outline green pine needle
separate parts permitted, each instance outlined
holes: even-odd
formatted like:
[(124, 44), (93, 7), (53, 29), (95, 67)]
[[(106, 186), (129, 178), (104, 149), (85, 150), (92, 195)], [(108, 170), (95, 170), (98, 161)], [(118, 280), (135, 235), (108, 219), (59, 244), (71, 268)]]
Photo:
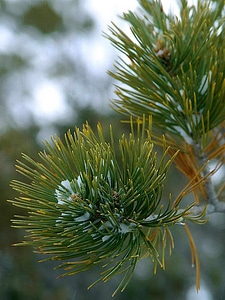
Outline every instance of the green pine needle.
[(84, 125), (82, 131), (76, 128), (74, 134), (68, 131), (63, 142), (58, 136), (53, 137), (50, 142), (45, 141), (45, 151), (39, 153), (41, 161), (37, 162), (23, 153), (23, 162), (18, 161), (17, 170), (28, 179), (24, 181), (12, 181), (12, 187), (21, 194), (11, 203), (26, 210), (27, 214), (14, 217), (13, 226), (19, 228), (24, 228), (27, 233), (26, 240), (18, 245), (28, 245), (34, 247), (36, 252), (49, 255), (47, 259), (62, 261), (58, 268), (64, 268), (64, 275), (73, 275), (87, 270), (97, 265), (102, 265), (104, 271), (101, 275), (99, 280), (107, 281), (116, 274), (124, 273), (124, 277), (117, 290), (124, 290), (132, 276), (137, 262), (148, 255), (157, 269), (157, 265), (164, 268), (164, 254), (167, 243), (171, 251), (173, 247), (173, 239), (168, 227), (184, 220), (187, 216), (186, 211), (178, 212), (179, 200), (174, 206), (168, 198), (167, 207), (163, 208), (162, 199), (163, 185), (172, 160), (165, 161), (167, 149), (159, 162), (150, 139), (150, 129), (145, 129), (146, 125), (137, 121), (137, 131), (132, 124), (129, 137), (122, 136), (116, 144), (111, 127), (111, 141), (106, 143), (100, 123), (95, 134), (88, 124)]
[(109, 28), (110, 34), (105, 35), (118, 50), (126, 56), (115, 63), (116, 71), (108, 73), (123, 84), (116, 86), (116, 93), (119, 99), (113, 101), (112, 106), (116, 111), (128, 116), (132, 115), (140, 117), (144, 114), (153, 116), (154, 127), (159, 127), (168, 132), (185, 137), (186, 141), (191, 144), (195, 141), (199, 141), (205, 133), (222, 123), (225, 118), (225, 83), (224, 72), (225, 68), (224, 61), (225, 54), (224, 21), (224, 0), (217, 1), (216, 10), (212, 1), (198, 1), (197, 6), (188, 6), (186, 1), (180, 1), (180, 13), (178, 17), (166, 14), (163, 10), (160, 1), (139, 0), (142, 10), (136, 13), (130, 12), (123, 15), (124, 20), (129, 23), (131, 32), (129, 36), (121, 30), (114, 24)]

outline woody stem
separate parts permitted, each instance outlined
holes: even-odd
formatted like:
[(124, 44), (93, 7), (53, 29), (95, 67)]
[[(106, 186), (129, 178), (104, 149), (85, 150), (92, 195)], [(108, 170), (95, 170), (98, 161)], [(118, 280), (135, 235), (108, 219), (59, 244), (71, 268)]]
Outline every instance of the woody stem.
[(208, 163), (209, 161), (207, 156), (205, 152), (201, 150), (201, 145), (197, 142), (195, 142), (194, 147), (196, 155), (199, 161), (201, 167), (205, 166), (202, 172), (203, 179), (204, 178), (206, 178), (205, 183), (204, 182), (207, 196), (208, 206), (207, 204), (207, 209), (208, 213), (217, 212), (225, 212), (225, 203), (219, 201), (213, 184), (212, 181), (209, 167)]

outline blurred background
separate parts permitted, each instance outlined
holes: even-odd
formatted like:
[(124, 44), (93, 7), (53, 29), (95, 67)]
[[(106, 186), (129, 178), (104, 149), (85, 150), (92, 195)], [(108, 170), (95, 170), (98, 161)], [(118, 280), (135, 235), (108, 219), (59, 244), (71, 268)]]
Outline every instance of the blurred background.
[[(69, 128), (73, 129), (75, 125), (79, 127), (88, 120), (94, 129), (99, 120), (105, 129), (111, 123), (117, 136), (129, 129), (121, 123), (121, 117), (110, 109), (109, 103), (113, 96), (113, 80), (105, 73), (108, 69), (113, 70), (113, 61), (118, 55), (107, 40), (102, 37), (102, 31), (107, 32), (107, 26), (112, 21), (125, 26), (117, 16), (128, 9), (132, 10), (138, 5), (136, 0), (113, 1), (89, 0), (0, 0), (0, 171), (0, 299), (5, 300), (70, 300), (95, 299), (104, 300), (111, 299), (111, 295), (120, 280), (119, 276), (107, 283), (100, 283), (88, 291), (87, 286), (97, 279), (99, 270), (94, 269), (86, 273), (61, 279), (55, 279), (61, 273), (52, 269), (57, 265), (53, 262), (37, 263), (42, 257), (33, 253), (31, 248), (13, 247), (12, 244), (23, 240), (24, 232), (11, 227), (11, 220), (15, 214), (25, 213), (6, 201), (18, 195), (8, 186), (11, 180), (20, 178), (15, 169), (16, 159), (20, 159), (22, 151), (35, 159), (42, 148), (41, 141), (55, 134), (62, 136)], [(201, 289), (197, 296), (195, 289), (195, 271), (191, 264), (191, 256), (187, 239), (181, 225), (172, 230), (175, 235), (175, 250), (167, 262), (166, 270), (153, 275), (152, 265), (149, 260), (140, 262), (131, 282), (125, 291), (114, 296), (116, 300), (135, 299), (167, 300), (174, 299), (200, 299), (204, 300), (225, 299), (225, 215), (215, 214), (205, 226), (190, 225), (200, 256), (202, 279)], [(185, 180), (173, 169), (165, 190), (176, 195), (179, 189), (185, 184)]]

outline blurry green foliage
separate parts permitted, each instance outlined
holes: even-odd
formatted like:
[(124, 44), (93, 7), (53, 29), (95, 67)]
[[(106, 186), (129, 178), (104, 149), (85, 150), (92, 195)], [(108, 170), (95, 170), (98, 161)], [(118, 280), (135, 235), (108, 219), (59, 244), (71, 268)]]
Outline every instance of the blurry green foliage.
[(49, 4), (50, 3), (42, 1), (36, 4), (38, 4), (39, 5), (31, 6), (28, 11), (26, 11), (23, 17), (23, 25), (30, 25), (34, 27), (44, 34), (49, 34), (55, 31), (59, 31), (63, 29), (63, 24), (61, 16), (55, 12)]

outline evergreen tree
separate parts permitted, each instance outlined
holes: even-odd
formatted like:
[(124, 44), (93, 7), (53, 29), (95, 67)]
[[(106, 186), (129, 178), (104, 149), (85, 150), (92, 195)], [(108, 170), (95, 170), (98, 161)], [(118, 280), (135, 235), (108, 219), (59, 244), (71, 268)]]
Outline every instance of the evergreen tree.
[[(23, 161), (18, 161), (17, 170), (31, 181), (12, 181), (12, 187), (20, 193), (20, 197), (10, 202), (27, 210), (29, 215), (16, 217), (13, 221), (14, 227), (26, 229), (28, 236), (20, 245), (32, 245), (36, 252), (49, 255), (47, 259), (63, 262), (57, 267), (65, 270), (64, 275), (73, 275), (87, 270), (97, 265), (103, 266), (103, 271), (98, 280), (108, 281), (116, 274), (123, 274), (123, 278), (115, 292), (125, 289), (131, 278), (138, 260), (148, 257), (152, 259), (155, 274), (158, 267), (165, 268), (165, 252), (168, 247), (170, 253), (174, 247), (173, 236), (170, 228), (181, 224), (190, 242), (193, 263), (196, 268), (196, 289), (200, 289), (200, 270), (197, 250), (187, 222), (204, 224), (213, 212), (225, 212), (224, 195), (225, 183), (215, 186), (212, 181), (212, 175), (224, 165), (225, 134), (224, 25), (224, 1), (198, 1), (197, 6), (189, 6), (186, 0), (180, 0), (180, 13), (178, 17), (165, 13), (160, 1), (140, 0), (140, 9), (137, 13), (129, 12), (122, 16), (130, 25), (130, 36), (113, 23), (109, 28), (110, 34), (105, 35), (123, 55), (115, 64), (116, 71), (109, 73), (121, 83), (116, 86), (117, 99), (111, 101), (114, 109), (128, 118), (131, 134), (122, 134), (118, 141), (114, 139), (113, 128), (109, 127), (110, 139), (106, 140), (100, 123), (95, 134), (87, 122), (82, 129), (75, 128), (74, 132), (67, 131), (63, 140), (57, 136), (45, 142), (45, 151), (39, 153), (40, 160), (36, 161), (23, 153)], [(187, 177), (188, 183), (175, 198), (171, 194), (165, 201), (163, 190), (171, 164), (175, 164), (180, 171)], [(194, 192), (194, 201), (187, 204), (183, 198)], [(162, 156), (156, 155), (155, 145), (162, 146)], [(217, 161), (212, 171), (209, 166), (211, 161)]]

